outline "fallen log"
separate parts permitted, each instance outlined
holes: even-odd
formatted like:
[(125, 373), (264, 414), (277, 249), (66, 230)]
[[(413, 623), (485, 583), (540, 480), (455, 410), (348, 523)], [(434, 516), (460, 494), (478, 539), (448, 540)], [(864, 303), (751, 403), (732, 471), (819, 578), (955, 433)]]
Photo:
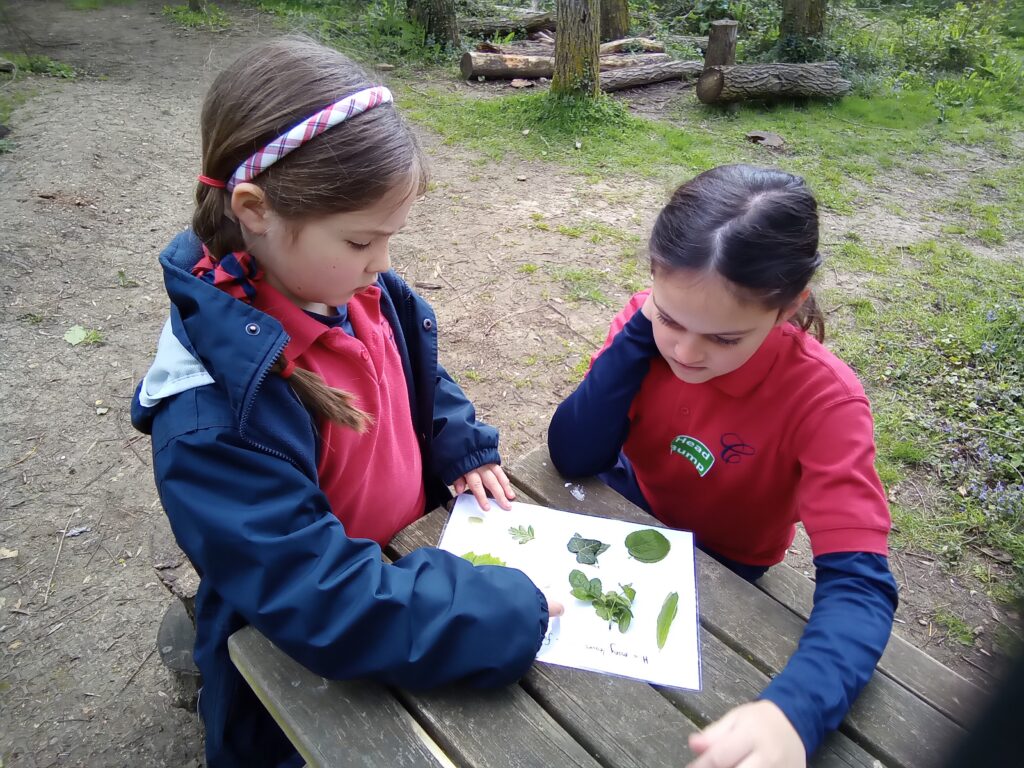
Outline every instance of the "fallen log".
[[(504, 79), (552, 77), (554, 68), (554, 56), (524, 55), (473, 51), (464, 53), (460, 61), (460, 70), (464, 78), (469, 79), (480, 77), (491, 79)], [(601, 70), (633, 68), (640, 68), (651, 65), (672, 63), (669, 54), (653, 54), (619, 55), (602, 56), (599, 60)]]
[(663, 63), (632, 67), (602, 73), (600, 77), (600, 86), (603, 91), (612, 91), (676, 79), (694, 78), (700, 75), (703, 69), (703, 63), (694, 61), (670, 61)]
[(484, 35), (502, 33), (523, 30), (530, 32), (555, 29), (555, 15), (549, 11), (541, 13), (528, 13), (518, 17), (490, 19), (466, 18), (459, 21), (459, 28), (461, 32), (471, 35)]
[(850, 82), (842, 78), (839, 65), (833, 61), (798, 64), (763, 64), (709, 67), (699, 76), (696, 87), (696, 96), (704, 104), (727, 103), (743, 100), (800, 97), (833, 98), (848, 94), (852, 87)]
[(665, 37), (674, 43), (682, 45), (689, 45), (703, 52), (707, 49), (709, 42), (709, 36), (694, 36), (670, 35)]
[(646, 38), (638, 38), (637, 37), (610, 41), (599, 46), (599, 55), (604, 55), (613, 53), (634, 52), (640, 51), (661, 53), (665, 52), (665, 47), (664, 43)]

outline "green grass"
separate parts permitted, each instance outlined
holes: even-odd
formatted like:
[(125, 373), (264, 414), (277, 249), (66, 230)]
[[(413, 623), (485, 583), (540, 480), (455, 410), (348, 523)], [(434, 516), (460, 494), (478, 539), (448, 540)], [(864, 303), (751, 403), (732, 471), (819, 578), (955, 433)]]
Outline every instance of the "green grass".
[(574, 301), (591, 301), (606, 306), (611, 306), (612, 302), (603, 290), (607, 274), (600, 270), (591, 268), (565, 268), (556, 272), (555, 277), (560, 280), (565, 288), (567, 298)]
[(187, 5), (165, 6), (162, 11), (163, 15), (178, 24), (188, 28), (200, 28), (214, 30), (222, 30), (230, 27), (231, 19), (223, 10), (211, 2), (208, 2), (205, 7), (205, 11), (191, 11)]
[(964, 646), (973, 646), (975, 637), (972, 629), (964, 620), (947, 610), (940, 609), (935, 612), (934, 621), (945, 629), (948, 637)]
[(126, 5), (132, 4), (136, 0), (66, 0), (68, 7), (74, 10), (97, 10), (107, 6)]
[[(29, 55), (4, 52), (2, 56), (15, 64), (18, 72), (45, 75), (65, 79), (73, 79), (77, 76), (77, 72), (72, 66), (55, 60), (45, 55)], [(4, 75), (4, 79), (10, 80), (12, 75)]]

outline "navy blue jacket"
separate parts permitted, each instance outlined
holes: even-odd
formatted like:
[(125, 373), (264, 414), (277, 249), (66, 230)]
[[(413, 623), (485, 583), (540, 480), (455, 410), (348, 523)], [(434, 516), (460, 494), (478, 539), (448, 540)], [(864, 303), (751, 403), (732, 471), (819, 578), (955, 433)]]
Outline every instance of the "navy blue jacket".
[[(155, 363), (136, 394), (132, 412), (134, 426), (152, 436), (156, 487), (176, 538), (202, 578), (196, 602), (197, 633), (194, 654), (204, 682), (199, 706), (206, 728), (207, 761), (211, 768), (276, 765), (296, 759), (292, 748), (228, 659), (227, 638), (248, 623), (317, 675), (334, 679), (368, 678), (407, 688), (426, 688), (456, 682), (478, 687), (507, 685), (527, 671), (540, 646), (548, 619), (545, 597), (522, 572), (507, 568), (479, 566), (437, 549), (421, 549), (389, 565), (382, 562), (380, 546), (369, 540), (348, 538), (317, 483), (318, 436), (315, 422), (283, 379), (267, 372), (289, 339), (278, 321), (190, 274), (201, 253), (194, 234), (180, 234), (160, 256), (172, 310)], [(428, 510), (450, 498), (446, 484), (480, 464), (498, 461), (496, 431), (476, 421), (473, 407), (437, 361), (437, 324), (432, 309), (392, 272), (379, 275), (382, 310), (392, 325), (406, 372), (413, 417), (423, 457)]]
[[(896, 585), (885, 556), (862, 552), (841, 552), (814, 557), (816, 576), (813, 609), (796, 652), (760, 696), (777, 704), (797, 730), (809, 755), (816, 750), (827, 732), (836, 729), (872, 673), (888, 641), (898, 600)], [(648, 372), (651, 359), (658, 355), (650, 320), (638, 311), (596, 360), (582, 383), (557, 409), (549, 426), (548, 441), (553, 464), (565, 475), (573, 478), (612, 471), (630, 431), (629, 409)]]

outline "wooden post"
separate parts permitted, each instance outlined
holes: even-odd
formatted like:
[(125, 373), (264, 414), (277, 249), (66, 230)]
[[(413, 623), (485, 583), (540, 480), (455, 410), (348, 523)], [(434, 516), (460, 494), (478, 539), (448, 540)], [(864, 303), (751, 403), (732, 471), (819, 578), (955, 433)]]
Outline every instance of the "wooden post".
[(709, 34), (708, 45), (705, 55), (705, 67), (716, 66), (727, 66), (735, 64), (735, 54), (737, 38), (738, 22), (734, 20), (716, 20), (711, 23)]

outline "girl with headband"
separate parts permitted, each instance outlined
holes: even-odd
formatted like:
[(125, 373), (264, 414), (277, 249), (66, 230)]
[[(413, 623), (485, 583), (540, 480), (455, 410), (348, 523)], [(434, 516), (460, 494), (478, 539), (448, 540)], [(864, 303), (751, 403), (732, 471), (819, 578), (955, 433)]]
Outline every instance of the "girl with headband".
[(870, 405), (854, 373), (822, 345), (825, 324), (808, 285), (819, 265), (817, 202), (801, 178), (780, 171), (736, 165), (712, 169), (680, 186), (656, 220), (650, 240), (652, 287), (637, 294), (613, 321), (605, 343), (580, 386), (557, 409), (548, 431), (552, 463), (567, 476), (601, 475), (607, 484), (670, 526), (692, 530), (699, 547), (751, 582), (783, 559), (799, 521), (805, 526), (813, 549), (816, 580), (813, 609), (796, 653), (756, 700), (736, 708), (689, 741), (697, 757), (691, 768), (802, 767), (828, 731), (836, 728), (871, 675), (890, 635), (898, 593), (886, 559), (890, 515), (876, 469)]
[(389, 268), (388, 241), (402, 226), (426, 183), (424, 158), (384, 87), (374, 84), (346, 57), (303, 38), (286, 38), (249, 51), (215, 78), (201, 115), (202, 166), (191, 230), (176, 237), (159, 257), (172, 307), (154, 362), (137, 390), (132, 413), (134, 426), (152, 435), (155, 480), (175, 537), (202, 579), (197, 597), (195, 659), (204, 680), (199, 707), (205, 726), (207, 760), (210, 767), (299, 765), (303, 762), (228, 659), (227, 637), (249, 623), (301, 664), (327, 679), (366, 678), (414, 689), (458, 682), (480, 687), (505, 685), (525, 673), (540, 647), (550, 614), (562, 612), (519, 570), (477, 566), (437, 549), (423, 549), (387, 565), (380, 550), (403, 528), (451, 497), (447, 486), (471, 491), (486, 509), (488, 492), (504, 508), (514, 494), (499, 464), (497, 432), (476, 420), (473, 406), (438, 362), (435, 313)]

